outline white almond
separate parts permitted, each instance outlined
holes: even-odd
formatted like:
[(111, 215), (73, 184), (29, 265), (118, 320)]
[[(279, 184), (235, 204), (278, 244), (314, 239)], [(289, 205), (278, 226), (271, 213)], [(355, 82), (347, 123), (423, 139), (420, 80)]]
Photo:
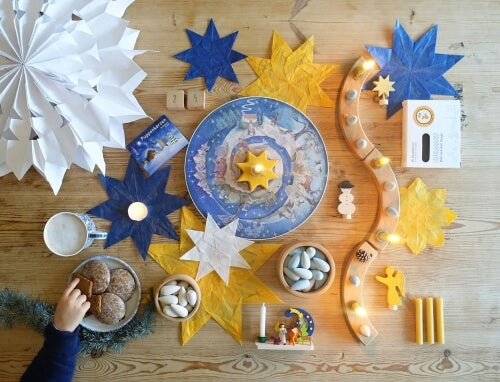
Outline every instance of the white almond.
[(371, 331), (369, 326), (367, 325), (361, 325), (360, 329), (360, 333), (364, 336), (366, 337), (370, 337), (371, 335)]
[(165, 305), (177, 304), (178, 302), (178, 297), (174, 295), (165, 295), (167, 296), (162, 296), (158, 297), (158, 300), (162, 306), (162, 307)]
[(283, 271), (285, 275), (289, 277), (292, 281), (298, 281), (300, 278), (301, 277), (288, 268), (283, 268)]
[(315, 280), (313, 279), (307, 281), (309, 281), (309, 286), (301, 290), (303, 292), (308, 292), (312, 290), (315, 284)]
[(314, 270), (311, 270), (313, 277), (314, 280), (323, 280), (325, 276), (325, 274), (321, 271), (316, 269), (312, 269)]
[(314, 247), (307, 247), (305, 251), (308, 255), (311, 258), (315, 256), (317, 251), (316, 250)]
[(310, 263), (311, 261), (306, 251), (303, 251), (301, 255), (300, 261), (300, 265), (302, 268), (309, 269), (310, 267)]
[(168, 282), (164, 285), (177, 285), (178, 281), (177, 283), (177, 280), (172, 280)]
[(173, 318), (179, 317), (173, 310), (170, 305), (167, 305), (162, 308), (164, 314), (170, 317), (175, 317)]
[(181, 281), (177, 283), (179, 284), (178, 285), (185, 288), (189, 287), (189, 283), (185, 281)]
[(164, 296), (169, 295), (175, 294), (180, 290), (180, 286), (179, 285), (169, 284), (164, 286), (163, 286), (160, 291), (160, 295)]
[(187, 309), (183, 306), (174, 304), (170, 306), (173, 312), (179, 317), (186, 317), (189, 313)]
[(300, 278), (309, 280), (309, 279), (313, 278), (312, 273), (309, 269), (300, 268), (296, 268), (292, 270), (293, 272), (294, 273), (300, 277)]
[(181, 286), (181, 287), (178, 294), (178, 300), (179, 300), (178, 304), (182, 306), (186, 306), (188, 302), (187, 300), (186, 291), (186, 290), (184, 286)]
[(288, 263), (287, 267), (290, 269), (293, 269), (298, 267), (300, 262), (301, 256), (301, 254), (300, 253), (296, 253), (296, 254), (292, 256)]
[(291, 286), (292, 291), (293, 290), (299, 291), (306, 288), (310, 285), (310, 281), (305, 279), (301, 279), (297, 281)]
[(315, 268), (324, 272), (329, 272), (330, 270), (330, 265), (325, 261), (317, 257), (313, 257), (312, 261), (315, 266)]
[(187, 291), (187, 298), (189, 305), (193, 306), (193, 308), (196, 304), (197, 300), (197, 293), (193, 290), (191, 289)]

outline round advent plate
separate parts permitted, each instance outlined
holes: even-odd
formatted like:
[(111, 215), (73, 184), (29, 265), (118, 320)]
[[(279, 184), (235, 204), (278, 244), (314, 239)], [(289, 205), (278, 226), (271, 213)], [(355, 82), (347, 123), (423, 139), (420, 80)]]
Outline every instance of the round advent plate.
[[(118, 268), (126, 269), (133, 276), (135, 283), (135, 289), (131, 298), (125, 302), (125, 317), (116, 324), (113, 325), (105, 323), (99, 320), (92, 314), (85, 317), (81, 322), (81, 326), (87, 329), (98, 332), (106, 332), (115, 330), (120, 328), (127, 324), (135, 315), (138, 309), (141, 297), (141, 287), (139, 279), (132, 267), (121, 259), (111, 256), (99, 255), (87, 259), (81, 263), (73, 270), (72, 274), (80, 272), (85, 264), (93, 260), (101, 260), (107, 265), (110, 270)], [(69, 283), (71, 280), (71, 274), (68, 281)]]
[[(212, 111), (199, 125), (192, 136), (186, 153), (185, 172), (187, 187), (194, 204), (203, 215), (210, 214), (221, 227), (238, 218), (239, 222), (236, 234), (240, 237), (251, 239), (266, 239), (286, 234), (301, 225), (314, 211), (320, 202), (325, 191), (328, 177), (328, 159), (323, 140), (314, 125), (301, 111), (282, 101), (265, 97), (244, 97), (229, 102)], [(245, 162), (247, 150), (258, 156), (265, 149), (268, 159), (279, 160), (273, 170), (279, 178), (270, 180), (268, 189), (259, 187), (250, 192), (248, 182), (237, 182), (241, 173), (236, 163)]]

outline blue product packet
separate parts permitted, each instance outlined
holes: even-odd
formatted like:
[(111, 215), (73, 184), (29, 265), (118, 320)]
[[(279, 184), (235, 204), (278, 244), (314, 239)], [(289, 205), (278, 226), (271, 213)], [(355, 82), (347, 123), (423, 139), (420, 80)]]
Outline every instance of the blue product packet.
[(126, 146), (134, 158), (150, 176), (188, 144), (188, 141), (170, 120), (164, 114), (152, 124), (137, 137)]

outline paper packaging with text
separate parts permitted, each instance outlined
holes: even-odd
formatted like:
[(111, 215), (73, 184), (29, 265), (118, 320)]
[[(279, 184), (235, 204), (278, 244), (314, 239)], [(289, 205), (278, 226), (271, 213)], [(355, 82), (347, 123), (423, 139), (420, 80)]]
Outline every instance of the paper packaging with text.
[(187, 140), (170, 120), (164, 115), (163, 115), (126, 146), (138, 163), (151, 175), (188, 144)]
[(459, 100), (405, 100), (403, 105), (402, 150), (402, 167), (434, 168), (459, 168), (461, 160), (460, 154), (461, 144), (461, 113)]

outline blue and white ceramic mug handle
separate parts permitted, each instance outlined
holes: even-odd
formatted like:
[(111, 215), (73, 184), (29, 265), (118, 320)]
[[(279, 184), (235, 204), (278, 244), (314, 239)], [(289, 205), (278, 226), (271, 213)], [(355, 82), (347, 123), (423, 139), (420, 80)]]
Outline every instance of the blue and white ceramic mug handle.
[(88, 233), (88, 237), (92, 239), (106, 239), (108, 234), (106, 233), (108, 232), (95, 231), (93, 231)]

